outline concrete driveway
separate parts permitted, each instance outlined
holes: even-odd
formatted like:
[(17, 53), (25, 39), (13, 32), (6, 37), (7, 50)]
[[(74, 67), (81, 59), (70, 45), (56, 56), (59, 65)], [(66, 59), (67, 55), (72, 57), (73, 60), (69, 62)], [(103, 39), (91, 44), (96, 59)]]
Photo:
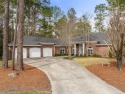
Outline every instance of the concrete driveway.
[(54, 57), (47, 57), (49, 58), (29, 59), (24, 60), (25, 63), (38, 68), (39, 69), (45, 72), (49, 78), (52, 86), (52, 94), (125, 94), (125, 93), (124, 93), (110, 85), (109, 85), (93, 74), (89, 72), (86, 68), (81, 67), (79, 64), (75, 63), (75, 61), (63, 59), (64, 58)]

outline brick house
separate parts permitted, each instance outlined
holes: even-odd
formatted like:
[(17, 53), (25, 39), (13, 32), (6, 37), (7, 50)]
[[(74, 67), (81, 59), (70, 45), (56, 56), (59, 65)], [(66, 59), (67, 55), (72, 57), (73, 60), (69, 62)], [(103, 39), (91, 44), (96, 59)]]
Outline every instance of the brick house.
[[(66, 45), (59, 39), (55, 38), (38, 37), (32, 36), (24, 36), (23, 51), (23, 58), (29, 58), (42, 57), (46, 57), (50, 56), (50, 57), (61, 54), (68, 54), (68, 50)], [(93, 55), (95, 54), (100, 55), (104, 57), (108, 57), (109, 47), (107, 46), (111, 45), (108, 41), (107, 36), (105, 34), (101, 33), (91, 33), (88, 35), (89, 37), (82, 36), (78, 36), (74, 37), (72, 45), (72, 55), (83, 56), (86, 54), (87, 55)], [(9, 49), (12, 54), (12, 46), (13, 42), (12, 41), (9, 45)], [(15, 59), (17, 56), (17, 47), (15, 50)]]

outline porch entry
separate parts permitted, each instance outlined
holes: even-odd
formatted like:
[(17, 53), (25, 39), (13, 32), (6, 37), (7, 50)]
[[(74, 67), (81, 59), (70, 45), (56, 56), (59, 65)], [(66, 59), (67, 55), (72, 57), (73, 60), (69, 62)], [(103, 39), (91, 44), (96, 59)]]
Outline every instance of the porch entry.
[(81, 44), (74, 44), (74, 46), (72, 50), (72, 54), (74, 54), (74, 56), (79, 55), (77, 56), (82, 56), (80, 55), (84, 56), (84, 46), (85, 48), (84, 44), (85, 43)]

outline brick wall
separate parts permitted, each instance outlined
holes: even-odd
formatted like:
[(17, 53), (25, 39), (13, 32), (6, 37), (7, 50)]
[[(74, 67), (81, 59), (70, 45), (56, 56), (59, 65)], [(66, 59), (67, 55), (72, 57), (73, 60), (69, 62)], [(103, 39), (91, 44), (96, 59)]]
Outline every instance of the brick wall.
[(60, 48), (65, 48), (65, 54), (69, 53), (68, 52), (67, 47), (65, 46), (55, 46), (55, 54), (60, 54)]
[(102, 56), (103, 57), (109, 57), (109, 54), (108, 56), (109, 52), (109, 48), (106, 46), (96, 46), (95, 53)]
[(85, 52), (86, 56), (88, 53), (87, 52), (87, 48), (91, 47), (92, 49), (93, 47), (93, 52), (95, 55), (96, 49), (96, 42), (92, 42), (94, 43), (86, 43), (85, 48)]
[(103, 57), (109, 57), (108, 54), (109, 50), (108, 46), (104, 45), (98, 45), (100, 46), (96, 45), (96, 41), (95, 43), (93, 42), (94, 43), (90, 43), (88, 44), (90, 45), (86, 44), (85, 52), (87, 55), (87, 48), (89, 47), (93, 48), (93, 54), (101, 55)]

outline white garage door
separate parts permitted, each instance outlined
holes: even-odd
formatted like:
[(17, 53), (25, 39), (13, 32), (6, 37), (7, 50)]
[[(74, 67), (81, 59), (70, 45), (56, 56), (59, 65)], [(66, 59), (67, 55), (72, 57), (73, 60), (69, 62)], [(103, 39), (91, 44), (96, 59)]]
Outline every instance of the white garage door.
[(51, 56), (52, 58), (52, 48), (43, 48), (43, 57), (47, 57)]
[(41, 52), (40, 48), (30, 48), (29, 53), (29, 57), (32, 58), (37, 57), (41, 57), (41, 53), (40, 55)]
[[(25, 48), (23, 48), (23, 58), (27, 58), (27, 49)], [(17, 48), (15, 48), (15, 58), (17, 58)]]

